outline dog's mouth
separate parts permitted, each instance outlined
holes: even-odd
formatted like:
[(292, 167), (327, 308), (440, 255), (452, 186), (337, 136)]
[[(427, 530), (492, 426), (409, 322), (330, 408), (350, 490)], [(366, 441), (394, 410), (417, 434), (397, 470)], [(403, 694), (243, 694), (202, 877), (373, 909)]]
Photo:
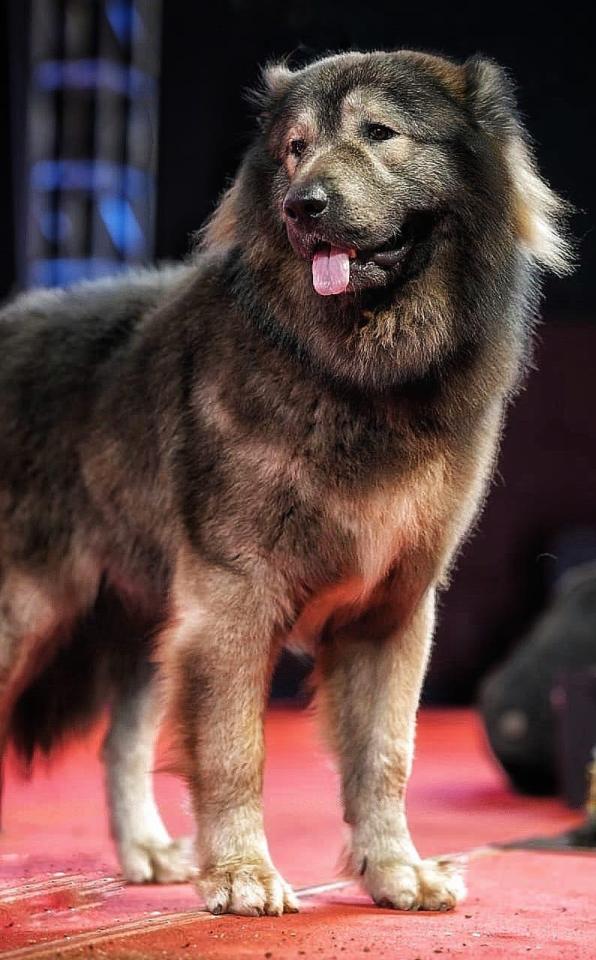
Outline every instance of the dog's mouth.
[(289, 231), (289, 238), (297, 252), (311, 261), (313, 287), (320, 296), (338, 295), (361, 286), (368, 286), (370, 281), (381, 279), (378, 274), (387, 274), (387, 279), (402, 273), (415, 248), (428, 241), (436, 221), (436, 215), (425, 212), (414, 212), (407, 217), (402, 227), (381, 244), (374, 246), (360, 247), (350, 244), (344, 244), (315, 235), (296, 237)]
[(347, 290), (350, 282), (350, 276), (359, 266), (370, 263), (387, 270), (397, 267), (406, 254), (411, 243), (402, 233), (393, 236), (389, 241), (374, 249), (359, 249), (355, 247), (340, 247), (321, 241), (317, 242), (312, 258), (312, 271), (313, 285), (317, 293), (323, 296), (341, 294)]

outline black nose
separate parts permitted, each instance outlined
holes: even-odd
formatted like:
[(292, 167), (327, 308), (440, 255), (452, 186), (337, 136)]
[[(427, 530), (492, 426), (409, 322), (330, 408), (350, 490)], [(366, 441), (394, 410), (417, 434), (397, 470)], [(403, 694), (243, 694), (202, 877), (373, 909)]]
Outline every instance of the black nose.
[(286, 215), (291, 221), (307, 223), (317, 219), (325, 212), (329, 201), (325, 190), (319, 183), (308, 186), (289, 190), (284, 201), (283, 208)]

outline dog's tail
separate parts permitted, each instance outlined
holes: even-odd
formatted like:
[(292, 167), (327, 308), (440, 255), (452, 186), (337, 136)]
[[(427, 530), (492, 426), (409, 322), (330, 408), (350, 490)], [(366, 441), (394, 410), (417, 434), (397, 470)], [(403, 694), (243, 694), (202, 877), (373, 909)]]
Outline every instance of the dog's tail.
[(87, 730), (107, 704), (110, 696), (109, 671), (105, 656), (82, 630), (77, 629), (65, 646), (60, 647), (55, 656), (21, 693), (13, 707), (8, 732), (9, 738), (22, 764), (23, 772), (29, 773), (36, 752), (47, 756), (67, 735)]
[(102, 587), (93, 609), (78, 622), (66, 640), (59, 644), (53, 657), (20, 694), (13, 708), (8, 730), (8, 736), (22, 764), (23, 773), (29, 773), (35, 754), (47, 755), (69, 736), (85, 732), (108, 706), (114, 695), (127, 680), (138, 671), (140, 661), (151, 660), (152, 641), (158, 618), (131, 611), (109, 587)]

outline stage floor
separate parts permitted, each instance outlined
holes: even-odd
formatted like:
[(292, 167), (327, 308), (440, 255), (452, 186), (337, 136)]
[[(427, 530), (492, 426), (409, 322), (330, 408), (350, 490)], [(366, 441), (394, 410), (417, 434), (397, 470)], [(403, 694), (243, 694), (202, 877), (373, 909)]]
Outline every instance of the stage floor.
[[(237, 960), (393, 958), (404, 960), (435, 960), (437, 956), (497, 958), (531, 957), (591, 960), (596, 956), (596, 858), (590, 855), (485, 851), (486, 844), (567, 829), (579, 819), (558, 801), (519, 797), (509, 791), (486, 751), (477, 717), (470, 711), (425, 710), (421, 715), (414, 773), (409, 794), (410, 824), (421, 853), (428, 855), (469, 851), (469, 899), (456, 912), (404, 914), (376, 907), (354, 887), (315, 889), (334, 882), (343, 836), (336, 775), (309, 712), (272, 709), (267, 722), (266, 816), (271, 849), (276, 864), (295, 887), (305, 889), (301, 914), (272, 918), (213, 917), (205, 912), (191, 887), (124, 887), (120, 882), (107, 831), (98, 749), (101, 731), (67, 747), (48, 768), (39, 763), (30, 782), (20, 780), (12, 763), (7, 770), (4, 801), (4, 832), (0, 837), (0, 958), (89, 958)], [(191, 831), (184, 786), (173, 777), (164, 773), (156, 775), (157, 793), (164, 816), (173, 834)]]

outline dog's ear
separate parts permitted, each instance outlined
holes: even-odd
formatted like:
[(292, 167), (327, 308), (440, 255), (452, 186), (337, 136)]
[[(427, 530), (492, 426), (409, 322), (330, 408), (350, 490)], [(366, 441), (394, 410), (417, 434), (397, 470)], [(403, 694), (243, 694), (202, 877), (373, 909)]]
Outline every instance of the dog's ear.
[(519, 121), (514, 86), (505, 69), (494, 61), (480, 56), (476, 56), (467, 60), (464, 65), (466, 97), (469, 108), (476, 122), (488, 132), (506, 137), (511, 135), (518, 129)]
[(287, 66), (285, 62), (281, 61), (272, 64), (268, 64), (263, 70), (262, 74), (263, 84), (268, 96), (276, 99), (285, 93), (292, 76), (292, 72)]
[(573, 264), (573, 250), (566, 234), (566, 222), (570, 209), (539, 174), (531, 142), (519, 115), (513, 83), (505, 70), (492, 60), (474, 56), (464, 64), (467, 102), (476, 124), (500, 143), (508, 169), (512, 186), (518, 243), (528, 257), (539, 267), (561, 275), (571, 271)]
[(292, 72), (283, 61), (266, 65), (262, 70), (259, 85), (249, 93), (249, 99), (256, 108), (257, 112), (257, 121), (260, 126), (264, 126), (271, 115), (276, 105), (285, 95), (292, 77)]
[(570, 273), (574, 266), (574, 250), (568, 234), (568, 221), (571, 210), (570, 205), (557, 195), (539, 173), (531, 145), (522, 130), (511, 136), (503, 147), (514, 192), (514, 205), (517, 237), (521, 248), (536, 266), (560, 276)]

